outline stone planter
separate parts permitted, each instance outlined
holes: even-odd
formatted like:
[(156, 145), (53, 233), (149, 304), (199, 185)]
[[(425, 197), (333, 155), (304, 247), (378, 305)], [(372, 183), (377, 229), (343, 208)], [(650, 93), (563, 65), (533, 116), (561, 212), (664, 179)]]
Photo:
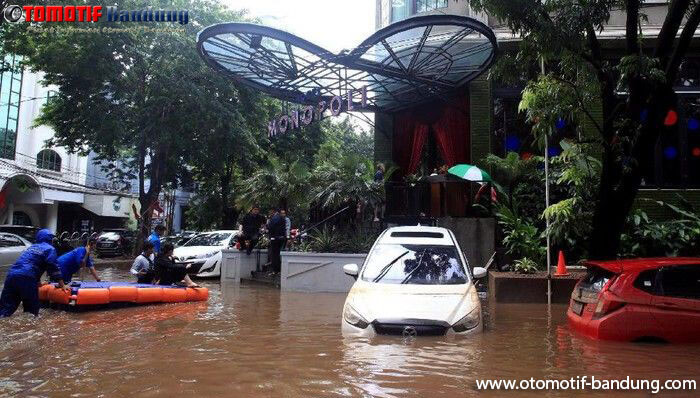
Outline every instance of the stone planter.
[[(336, 292), (345, 293), (349, 291), (355, 279), (343, 273), (343, 265), (350, 263), (363, 264), (367, 254), (327, 253), (292, 252), (282, 252), (282, 265), (280, 279), (280, 286), (282, 290), (289, 291), (318, 292)], [(227, 249), (222, 251), (221, 282), (230, 282), (238, 284), (244, 279), (251, 279), (251, 271), (256, 271), (257, 263), (256, 251), (249, 256), (235, 249)], [(261, 265), (267, 261), (267, 250), (261, 250)]]
[[(489, 272), (489, 299), (491, 302), (508, 303), (547, 303), (547, 275), (544, 271), (527, 275), (510, 272)], [(569, 302), (571, 294), (577, 282), (586, 273), (574, 272), (570, 270), (571, 274), (565, 277), (552, 277), (552, 302), (564, 304)]]
[[(257, 251), (255, 251), (249, 255), (236, 249), (226, 249), (222, 251), (222, 261), (220, 278), (221, 282), (231, 282), (239, 284), (242, 279), (251, 279), (251, 272), (256, 270), (257, 264)], [(267, 250), (260, 250), (261, 264), (265, 264), (267, 257)]]
[(292, 252), (282, 252), (282, 264), (280, 284), (283, 291), (324, 292), (334, 292), (345, 293), (349, 291), (355, 280), (343, 272), (343, 265), (350, 263), (354, 263), (361, 267), (368, 254), (326, 253)]

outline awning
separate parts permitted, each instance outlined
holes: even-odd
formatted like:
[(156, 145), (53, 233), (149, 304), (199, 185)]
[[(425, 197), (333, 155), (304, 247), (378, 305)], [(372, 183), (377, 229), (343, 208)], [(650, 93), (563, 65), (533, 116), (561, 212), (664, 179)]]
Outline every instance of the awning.
[[(209, 65), (241, 83), (262, 91), (282, 100), (305, 104), (310, 104), (337, 96), (345, 97), (352, 90), (367, 88), (367, 105), (361, 110), (378, 111), (394, 111), (419, 104), (456, 90), (486, 71), (494, 60), (497, 49), (496, 36), (488, 26), (472, 18), (446, 15), (431, 15), (411, 18), (390, 25), (376, 32), (352, 51), (335, 54), (292, 34), (272, 28), (249, 23), (225, 23), (207, 27), (198, 34), (198, 51)], [(332, 34), (343, 34), (339, 31)]]

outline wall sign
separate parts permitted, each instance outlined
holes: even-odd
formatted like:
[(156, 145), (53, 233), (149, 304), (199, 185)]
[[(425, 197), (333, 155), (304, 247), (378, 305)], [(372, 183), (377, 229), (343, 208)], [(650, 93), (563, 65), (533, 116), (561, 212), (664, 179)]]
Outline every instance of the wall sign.
[[(268, 137), (272, 138), (281, 134), (285, 134), (291, 131), (300, 129), (301, 126), (308, 126), (314, 121), (321, 121), (324, 117), (324, 112), (329, 110), (332, 116), (337, 116), (344, 112), (350, 112), (367, 106), (367, 87), (363, 86), (362, 88), (358, 89), (349, 90), (346, 96), (334, 96), (328, 102), (324, 100), (320, 101), (317, 105), (308, 105), (293, 111), (287, 115), (283, 115), (269, 122), (268, 127)], [(357, 96), (360, 100), (359, 104), (353, 101)]]

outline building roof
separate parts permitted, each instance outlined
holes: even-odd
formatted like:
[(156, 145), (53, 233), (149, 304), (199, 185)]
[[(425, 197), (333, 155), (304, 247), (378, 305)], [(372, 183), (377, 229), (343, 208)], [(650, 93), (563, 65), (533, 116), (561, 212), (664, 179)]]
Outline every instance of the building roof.
[(461, 87), (486, 70), (494, 61), (497, 49), (496, 37), (488, 26), (472, 18), (452, 15), (430, 15), (412, 18), (392, 24), (374, 33), (353, 50), (335, 54), (297, 36), (277, 29), (249, 23), (225, 23), (210, 26), (198, 33), (198, 49), (201, 56), (210, 66), (237, 81), (283, 100), (305, 104), (316, 104), (323, 99), (328, 103), (335, 96), (346, 97), (353, 90), (367, 89), (367, 104), (360, 109), (361, 103), (354, 107), (359, 110), (397, 110), (430, 100)]
[(685, 265), (700, 265), (700, 258), (684, 257), (667, 257), (665, 258), (642, 258), (606, 261), (589, 261), (584, 264), (587, 266), (596, 266), (615, 273), (630, 272), (635, 272), (658, 268)]

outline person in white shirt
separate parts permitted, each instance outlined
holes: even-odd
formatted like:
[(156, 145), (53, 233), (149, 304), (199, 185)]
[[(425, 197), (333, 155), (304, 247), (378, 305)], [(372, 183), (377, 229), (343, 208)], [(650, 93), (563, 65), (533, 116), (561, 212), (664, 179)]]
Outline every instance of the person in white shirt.
[(135, 259), (130, 272), (137, 277), (137, 282), (140, 284), (152, 284), (155, 277), (155, 272), (153, 258), (154, 260), (154, 246), (152, 242), (145, 242), (142, 253)]

